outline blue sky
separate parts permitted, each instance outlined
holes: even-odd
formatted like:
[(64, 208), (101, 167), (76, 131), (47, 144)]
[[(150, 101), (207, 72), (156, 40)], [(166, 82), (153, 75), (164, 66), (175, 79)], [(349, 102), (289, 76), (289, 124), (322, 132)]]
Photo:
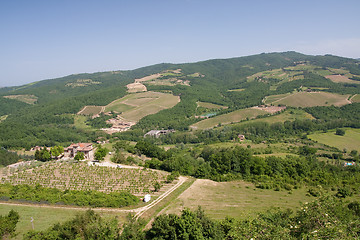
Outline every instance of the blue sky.
[(335, 1), (331, 0), (277, 0), (133, 0), (103, 0), (99, 1), (65, 0), (31, 0), (0, 0), (0, 86), (8, 86), (19, 85), (40, 80), (54, 78), (76, 73), (105, 71), (110, 70), (126, 70), (164, 62), (177, 63), (192, 62), (216, 58), (226, 58), (250, 55), (264, 52), (285, 51), (291, 50), (314, 55), (330, 54), (360, 59), (360, 1), (356, 0)]

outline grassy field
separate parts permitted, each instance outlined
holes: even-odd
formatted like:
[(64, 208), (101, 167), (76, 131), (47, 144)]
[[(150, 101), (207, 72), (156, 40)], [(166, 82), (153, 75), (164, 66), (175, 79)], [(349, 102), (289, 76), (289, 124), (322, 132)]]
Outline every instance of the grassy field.
[[(170, 108), (176, 105), (180, 100), (180, 98), (171, 94), (165, 93), (155, 92), (150, 91), (146, 92), (136, 93), (129, 94), (122, 98), (116, 100), (104, 107), (98, 106), (87, 106), (77, 114), (86, 115), (92, 115), (100, 113), (102, 110), (106, 111), (113, 111), (121, 113), (120, 116), (126, 120), (136, 122), (147, 115), (154, 114), (164, 109)], [(81, 120), (76, 124), (82, 125)]]
[(360, 102), (360, 94), (357, 94), (351, 98), (351, 102), (356, 103)]
[(105, 111), (107, 112), (111, 111), (122, 112), (128, 111), (134, 108), (134, 106), (132, 106), (119, 102), (114, 102), (110, 104), (105, 107)]
[(300, 109), (289, 109), (279, 114), (271, 116), (265, 118), (255, 119), (249, 121), (237, 123), (233, 124), (236, 125), (245, 125), (250, 123), (259, 122), (266, 122), (270, 124), (278, 122), (293, 121), (297, 119), (314, 119), (311, 115), (304, 111)]
[(39, 98), (34, 95), (7, 95), (9, 96), (4, 96), (4, 98), (12, 99), (16, 100), (29, 104), (35, 104), (35, 103), (37, 100)]
[[(46, 229), (57, 223), (61, 223), (74, 218), (78, 214), (88, 209), (88, 208), (69, 209), (63, 208), (52, 208), (45, 206), (38, 205), (20, 206), (8, 205), (0, 204), (0, 215), (7, 215), (10, 210), (12, 209), (18, 212), (20, 216), (19, 222), (17, 225), (16, 232), (18, 235), (14, 238), (15, 240), (22, 239), (23, 234), (31, 230), (32, 230), (31, 217), (33, 217), (34, 221), (34, 229), (38, 231)], [(113, 217), (117, 217), (120, 222), (124, 222), (128, 213), (124, 212), (101, 211), (95, 210), (101, 215), (106, 218)]]
[(318, 142), (324, 144), (334, 147), (338, 148), (340, 150), (347, 149), (348, 151), (355, 150), (360, 151), (360, 129), (344, 128), (345, 132), (346, 132), (344, 136), (341, 136), (335, 135), (335, 131), (330, 131), (326, 133), (319, 133), (308, 135), (310, 139)]
[(224, 106), (211, 103), (207, 102), (197, 102), (197, 106), (200, 107), (202, 107), (210, 109), (225, 109), (229, 107), (225, 106)]
[(206, 119), (196, 123), (191, 126), (192, 128), (197, 129), (205, 129), (214, 127), (218, 125), (219, 123), (224, 124), (228, 124), (236, 122), (239, 122), (248, 118), (250, 119), (260, 115), (262, 115), (269, 114), (265, 111), (256, 109), (241, 109), (233, 112)]
[(291, 95), (290, 93), (285, 93), (287, 94), (272, 95), (265, 97), (264, 102), (266, 104), (271, 104), (273, 102), (278, 101), (282, 99)]
[(266, 104), (281, 105), (291, 106), (296, 107), (303, 107), (324, 106), (332, 106), (330, 105), (340, 106), (345, 105), (351, 103), (347, 99), (350, 95), (343, 95), (331, 93), (323, 92), (296, 92), (296, 93), (285, 95), (286, 94), (270, 96), (266, 99)]
[(74, 118), (74, 126), (78, 129), (90, 130), (92, 129), (91, 126), (87, 125), (86, 125), (85, 121), (87, 120), (87, 116), (81, 115), (75, 115)]
[(170, 108), (176, 105), (180, 100), (180, 98), (171, 94), (161, 93), (157, 92), (151, 92), (138, 93), (134, 94), (130, 94), (119, 100), (121, 103), (135, 107), (131, 109), (122, 113), (120, 116), (127, 120), (136, 122), (147, 115), (154, 114), (160, 111), (160, 110)]
[(244, 89), (232, 89), (228, 90), (228, 92), (240, 92), (246, 90)]
[(348, 78), (347, 76), (341, 75), (328, 75), (325, 77), (336, 83), (345, 83), (360, 84), (360, 81), (356, 81)]
[(86, 106), (77, 114), (84, 115), (92, 115), (99, 114), (101, 112), (103, 107), (101, 106)]
[(9, 115), (2, 115), (4, 116), (0, 116), (0, 122), (4, 121), (4, 119), (5, 121), (8, 116)]
[(227, 182), (216, 182), (209, 180), (198, 179), (194, 184), (183, 193), (171, 204), (164, 210), (164, 213), (178, 213), (185, 208), (195, 209), (200, 205), (210, 217), (216, 219), (222, 219), (227, 216), (237, 218), (243, 218), (249, 216), (255, 216), (256, 213), (264, 211), (273, 207), (279, 207), (283, 209), (289, 208), (295, 210), (299, 208), (301, 202), (309, 202), (314, 198), (306, 196), (306, 188), (293, 190), (291, 194), (286, 191), (279, 191), (260, 189), (255, 188), (253, 184), (241, 181)]

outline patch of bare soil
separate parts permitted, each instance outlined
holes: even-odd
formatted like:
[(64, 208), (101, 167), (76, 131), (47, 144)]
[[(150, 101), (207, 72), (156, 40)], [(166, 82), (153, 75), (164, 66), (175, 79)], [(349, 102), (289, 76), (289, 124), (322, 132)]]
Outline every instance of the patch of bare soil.
[(350, 83), (354, 81), (352, 80), (347, 77), (343, 75), (337, 74), (339, 75), (330, 75), (324, 76), (327, 78), (336, 83)]
[(156, 73), (158, 74), (153, 74), (139, 79), (135, 79), (135, 83), (139, 83), (155, 79), (160, 77), (163, 75), (160, 73)]
[(282, 111), (286, 109), (286, 106), (256, 106), (251, 108), (255, 109), (262, 110), (270, 113), (273, 114), (277, 112)]
[(127, 85), (128, 91), (130, 93), (142, 92), (146, 92), (147, 90), (146, 86), (140, 82), (135, 82)]

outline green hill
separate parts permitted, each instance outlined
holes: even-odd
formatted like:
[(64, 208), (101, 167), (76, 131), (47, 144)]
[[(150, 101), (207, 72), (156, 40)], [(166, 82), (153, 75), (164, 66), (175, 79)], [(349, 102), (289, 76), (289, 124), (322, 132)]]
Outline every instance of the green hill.
[[(6, 147), (29, 147), (37, 145), (46, 145), (65, 144), (76, 141), (93, 141), (101, 136), (107, 136), (103, 132), (74, 127), (75, 114), (86, 106), (105, 106), (118, 99), (128, 95), (128, 84), (135, 83), (141, 85), (140, 91), (146, 91), (170, 93), (180, 97), (180, 102), (170, 109), (165, 109), (150, 115), (142, 115), (137, 124), (133, 126), (131, 131), (123, 134), (140, 137), (148, 130), (162, 128), (166, 129), (170, 128), (181, 131), (187, 131), (191, 125), (199, 121), (195, 116), (208, 113), (206, 108), (199, 108), (197, 102), (203, 102), (224, 106), (216, 109), (216, 113), (220, 118), (224, 114), (262, 104), (262, 100), (267, 96), (289, 93), (304, 87), (311, 88), (324, 92), (353, 95), (360, 93), (360, 84), (353, 84), (360, 78), (360, 68), (357, 60), (329, 55), (321, 56), (312, 56), (294, 52), (272, 53), (227, 59), (217, 59), (185, 64), (159, 64), (133, 70), (104, 72), (90, 74), (86, 73), (72, 75), (60, 78), (40, 81), (17, 87), (0, 88), (0, 116), (8, 116), (0, 124), (0, 145)], [(343, 74), (350, 82), (335, 82), (325, 77), (332, 74)], [(25, 96), (31, 96), (31, 102), (25, 103)], [(240, 88), (242, 91), (233, 91)]]

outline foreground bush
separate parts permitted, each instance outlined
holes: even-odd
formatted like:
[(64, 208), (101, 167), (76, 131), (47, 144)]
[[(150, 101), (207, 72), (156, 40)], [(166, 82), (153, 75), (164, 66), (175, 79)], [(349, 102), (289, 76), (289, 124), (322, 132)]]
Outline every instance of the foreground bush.
[(54, 204), (75, 205), (80, 206), (103, 207), (122, 207), (132, 205), (137, 203), (139, 199), (133, 195), (127, 192), (113, 192), (109, 194), (97, 191), (90, 191), (68, 190), (63, 191), (58, 189), (52, 188), (46, 188), (39, 185), (34, 186), (26, 185), (19, 185), (1, 184), (0, 189), (1, 198), (5, 200), (9, 199), (14, 200), (37, 202)]
[(240, 239), (359, 239), (360, 235), (359, 202), (353, 202), (349, 204), (345, 204), (342, 200), (331, 196), (323, 196), (310, 203), (305, 203), (297, 212), (293, 213), (289, 210), (284, 211), (277, 209), (273, 209), (263, 213), (258, 214), (255, 218), (250, 218), (243, 220), (238, 220), (231, 218), (226, 218), (220, 221), (216, 221), (208, 218), (200, 208), (196, 211), (192, 211), (188, 209), (183, 210), (181, 215), (169, 214), (156, 217), (150, 229), (145, 231), (142, 230), (143, 224), (130, 218), (128, 222), (121, 227), (116, 219), (108, 220), (104, 220), (97, 214), (90, 210), (78, 216), (74, 219), (61, 224), (57, 224), (45, 231), (39, 232), (32, 231), (27, 234), (24, 239), (136, 239), (140, 240), (145, 239), (171, 240), (178, 239), (216, 239), (220, 240), (225, 239), (233, 240)]

